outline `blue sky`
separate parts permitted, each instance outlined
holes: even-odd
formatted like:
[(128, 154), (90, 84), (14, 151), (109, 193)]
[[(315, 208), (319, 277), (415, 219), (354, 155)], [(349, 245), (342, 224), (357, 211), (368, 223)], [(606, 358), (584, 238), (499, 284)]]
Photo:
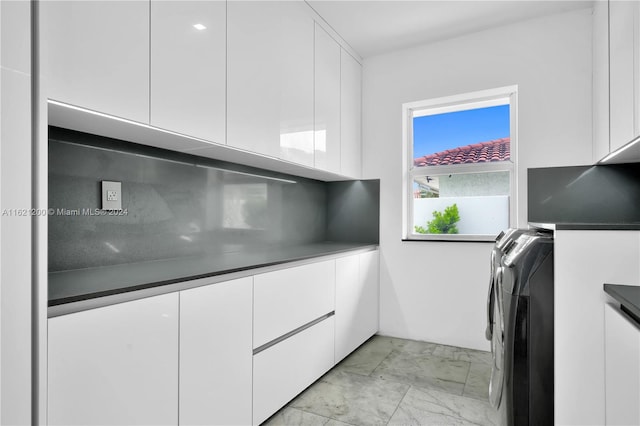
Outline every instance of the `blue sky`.
[(510, 136), (509, 115), (509, 105), (496, 106), (420, 117), (414, 118), (413, 126), (414, 140), (414, 158), (446, 150), (452, 148)]

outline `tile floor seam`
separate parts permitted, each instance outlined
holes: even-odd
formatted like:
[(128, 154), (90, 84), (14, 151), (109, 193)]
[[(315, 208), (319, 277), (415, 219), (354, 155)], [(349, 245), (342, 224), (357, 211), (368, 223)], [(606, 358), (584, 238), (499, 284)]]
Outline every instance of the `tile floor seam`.
[(465, 422), (466, 424), (471, 425), (482, 426), (481, 424), (473, 422), (471, 422), (467, 419), (460, 417), (447, 414), (441, 414), (442, 416), (453, 419), (453, 420)]
[(393, 418), (401, 404), (402, 404), (402, 402), (408, 393), (409, 391), (409, 390), (414, 386), (410, 385), (409, 386), (402, 397), (398, 403), (398, 404), (389, 418), (386, 423), (387, 426), (388, 426), (392, 418)]
[[(284, 406), (281, 410), (283, 410), (287, 408), (300, 411), (304, 413), (310, 414), (316, 416), (323, 418), (327, 420), (322, 424), (325, 425), (331, 421), (341, 421), (339, 420), (325, 415), (321, 415), (316, 413), (315, 412), (306, 410), (301, 408), (293, 407), (292, 407), (289, 402), (288, 404)], [(348, 425), (352, 426), (354, 426), (350, 424), (345, 422), (341, 422)]]
[(380, 367), (381, 364), (391, 356), (392, 353), (394, 353), (395, 349), (393, 349), (374, 367), (369, 375), (370, 376), (374, 373), (377, 368)]
[(465, 378), (463, 389), (463, 394), (464, 396), (464, 391), (466, 388), (467, 383), (469, 379), (469, 377), (471, 370), (471, 362), (469, 362), (469, 367), (467, 371), (467, 374)]

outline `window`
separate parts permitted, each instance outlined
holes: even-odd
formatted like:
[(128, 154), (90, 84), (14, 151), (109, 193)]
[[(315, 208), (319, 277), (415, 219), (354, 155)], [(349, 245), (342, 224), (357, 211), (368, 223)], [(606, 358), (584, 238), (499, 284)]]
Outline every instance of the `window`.
[(515, 198), (516, 180), (515, 164), (516, 152), (516, 104), (517, 86), (503, 88), (403, 104), (404, 134), (404, 238), (411, 240), (468, 240), (491, 241), (500, 231), (509, 227), (515, 219), (516, 202)]

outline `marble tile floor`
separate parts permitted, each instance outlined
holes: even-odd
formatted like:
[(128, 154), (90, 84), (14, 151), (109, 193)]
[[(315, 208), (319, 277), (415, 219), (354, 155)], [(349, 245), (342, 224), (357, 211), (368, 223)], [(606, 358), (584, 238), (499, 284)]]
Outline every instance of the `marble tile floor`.
[(491, 368), (491, 354), (487, 352), (382, 336), (374, 336), (263, 424), (268, 426), (291, 425), (358, 426), (391, 425), (495, 425), (497, 413), (488, 403), (488, 391)]

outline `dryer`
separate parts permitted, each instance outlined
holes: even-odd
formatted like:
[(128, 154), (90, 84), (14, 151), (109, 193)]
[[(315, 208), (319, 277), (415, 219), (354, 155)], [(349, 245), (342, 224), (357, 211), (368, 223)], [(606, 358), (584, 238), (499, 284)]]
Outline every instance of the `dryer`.
[(491, 391), (501, 385), (499, 400), (496, 393), (491, 395), (491, 402), (499, 408), (501, 425), (540, 425), (553, 424), (554, 398), (554, 357), (553, 330), (554, 324), (553, 233), (541, 230), (524, 231), (504, 248), (497, 274), (495, 303), (499, 306), (494, 311), (500, 318), (493, 323), (500, 324), (503, 339), (496, 339), (503, 345), (495, 349), (494, 364), (502, 377), (492, 375)]

